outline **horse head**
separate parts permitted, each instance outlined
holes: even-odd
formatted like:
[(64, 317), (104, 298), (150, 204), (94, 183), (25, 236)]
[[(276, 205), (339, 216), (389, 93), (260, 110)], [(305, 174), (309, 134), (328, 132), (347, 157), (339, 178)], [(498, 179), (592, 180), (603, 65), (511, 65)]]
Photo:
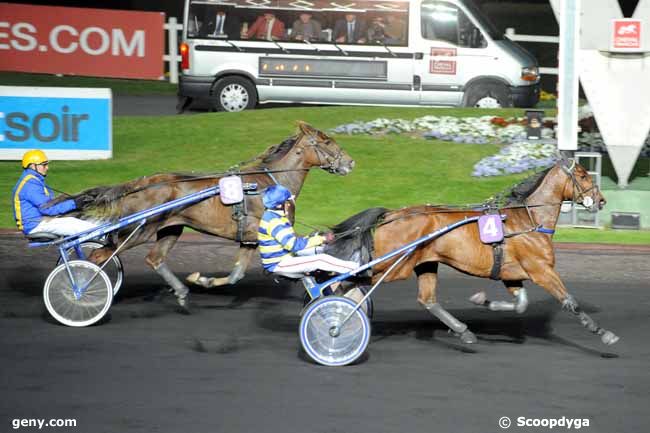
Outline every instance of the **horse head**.
[(570, 200), (582, 205), (590, 211), (595, 212), (600, 209), (601, 211), (606, 203), (606, 201), (599, 188), (594, 182), (594, 180), (587, 170), (573, 159), (568, 159), (563, 157), (559, 160), (558, 164), (564, 173), (568, 178), (563, 193), (563, 200)]
[(299, 137), (295, 147), (301, 152), (304, 152), (303, 159), (306, 164), (311, 167), (319, 167), (331, 173), (342, 175), (346, 175), (350, 173), (354, 167), (355, 162), (331, 137), (319, 130), (304, 122), (298, 121), (299, 133)]

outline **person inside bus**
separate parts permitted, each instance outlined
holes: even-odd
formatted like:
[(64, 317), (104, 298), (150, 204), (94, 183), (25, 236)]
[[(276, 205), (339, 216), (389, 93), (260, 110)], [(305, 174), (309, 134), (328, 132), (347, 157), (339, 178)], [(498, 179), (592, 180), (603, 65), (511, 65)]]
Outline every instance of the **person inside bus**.
[(386, 16), (384, 29), (385, 39), (384, 41), (386, 45), (401, 45), (405, 43), (407, 39), (407, 29), (406, 22), (402, 19), (398, 17), (393, 14), (389, 14)]
[(311, 13), (307, 12), (302, 12), (299, 17), (299, 19), (294, 22), (291, 31), (291, 38), (300, 41), (319, 41), (321, 38), (321, 34), (322, 28), (320, 23), (316, 20), (312, 19)]
[(200, 32), (204, 29), (203, 22), (199, 18), (199, 13), (194, 10), (190, 12), (188, 19), (188, 36), (193, 37), (198, 36)]
[(207, 28), (208, 36), (212, 37), (234, 39), (239, 38), (240, 34), (240, 22), (237, 16), (231, 13), (225, 8), (209, 8), (209, 15), (206, 20), (208, 23)]
[(406, 25), (404, 21), (392, 15), (388, 15), (384, 17), (380, 16), (374, 18), (368, 30), (368, 39), (370, 43), (377, 44), (395, 45), (402, 44), (406, 41)]
[(19, 229), (26, 235), (32, 235), (36, 233), (45, 233), (60, 236), (68, 236), (97, 227), (94, 223), (73, 217), (64, 217), (52, 218), (55, 216), (65, 214), (81, 207), (92, 199), (88, 196), (82, 195), (74, 200), (70, 199), (51, 205), (50, 202), (55, 198), (53, 190), (44, 182), (49, 170), (49, 160), (42, 150), (30, 150), (23, 155), (22, 162), (23, 171), (12, 191), (15, 221)]
[(346, 14), (344, 19), (339, 20), (335, 23), (334, 34), (334, 38), (337, 43), (365, 43), (367, 35), (367, 27), (364, 21), (357, 20), (356, 14)]
[(285, 25), (281, 20), (277, 19), (274, 13), (270, 12), (265, 12), (262, 16), (258, 17), (252, 26), (248, 30), (246, 37), (247, 39), (272, 40), (276, 40), (283, 39), (285, 32)]
[(260, 222), (258, 232), (259, 253), (264, 269), (269, 272), (287, 275), (294, 275), (303, 274), (317, 270), (339, 273), (346, 273), (358, 268), (359, 264), (353, 261), (345, 261), (319, 251), (318, 246), (335, 241), (332, 231), (322, 235), (317, 234), (307, 237), (296, 236), (293, 226), (287, 217), (287, 207), (292, 197), (291, 192), (285, 187), (276, 183), (266, 188), (262, 198), (265, 209)]
[(374, 17), (368, 29), (368, 42), (372, 44), (384, 44), (386, 39), (384, 17)]

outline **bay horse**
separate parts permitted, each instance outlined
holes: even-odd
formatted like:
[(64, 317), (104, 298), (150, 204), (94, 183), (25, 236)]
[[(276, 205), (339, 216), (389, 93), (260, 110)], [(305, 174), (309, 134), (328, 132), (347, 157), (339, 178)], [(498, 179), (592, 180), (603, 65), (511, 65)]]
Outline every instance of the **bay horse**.
[[(385, 281), (403, 280), (415, 273), (418, 285), (417, 300), (424, 308), (450, 328), (465, 343), (476, 343), (476, 337), (467, 326), (447, 311), (437, 302), (438, 264), (443, 263), (469, 275), (500, 280), (514, 298), (512, 302), (488, 301), (482, 292), (469, 299), (494, 311), (515, 311), (523, 314), (529, 301), (522, 282), (530, 279), (559, 301), (564, 309), (575, 315), (588, 330), (601, 336), (602, 343), (613, 344), (619, 339), (615, 334), (602, 328), (581, 308), (565, 286), (554, 268), (555, 260), (552, 238), (563, 200), (571, 200), (591, 210), (601, 209), (607, 202), (585, 169), (574, 161), (562, 158), (554, 165), (515, 186), (500, 206), (490, 206), (463, 208), (426, 205), (393, 210), (374, 208), (362, 212), (332, 228), (338, 238), (326, 252), (340, 258), (360, 260), (366, 264), (369, 260), (369, 251), (374, 251), (374, 256), (378, 257), (395, 250), (421, 237), (468, 217), (475, 217), (491, 211), (506, 216), (503, 223), (504, 241), (498, 245), (483, 244), (479, 237), (478, 224), (467, 224), (420, 246), (386, 275)], [(399, 256), (373, 266), (370, 278), (373, 283), (380, 279)], [(494, 246), (502, 249), (501, 261), (497, 259)]]
[[(144, 177), (117, 186), (92, 188), (77, 194), (71, 198), (83, 197), (85, 204), (77, 214), (83, 219), (113, 220), (218, 184), (220, 178), (229, 174), (240, 174), (243, 183), (257, 183), (259, 192), (271, 184), (279, 183), (287, 187), (297, 198), (311, 168), (317, 167), (334, 174), (348, 175), (356, 163), (334, 140), (322, 132), (303, 122), (298, 122), (298, 133), (277, 146), (273, 146), (257, 157), (240, 165), (233, 173), (212, 175), (158, 174)], [(166, 256), (173, 247), (185, 227), (190, 227), (200, 232), (240, 242), (240, 246), (235, 265), (229, 276), (221, 278), (206, 278), (195, 272), (188, 277), (190, 282), (209, 287), (235, 283), (243, 277), (257, 246), (257, 234), (259, 222), (264, 210), (261, 194), (244, 196), (243, 214), (235, 216), (232, 207), (223, 204), (217, 195), (192, 205), (170, 211), (149, 220), (122, 248), (128, 249), (145, 242), (156, 235), (156, 241), (146, 257), (146, 263), (160, 275), (173, 289), (182, 310), (188, 312), (188, 288), (171, 271), (165, 261)], [(103, 263), (127, 237), (133, 228), (127, 228), (119, 232), (116, 239), (103, 248), (93, 251), (89, 259), (96, 263)], [(59, 200), (70, 198), (62, 196)]]

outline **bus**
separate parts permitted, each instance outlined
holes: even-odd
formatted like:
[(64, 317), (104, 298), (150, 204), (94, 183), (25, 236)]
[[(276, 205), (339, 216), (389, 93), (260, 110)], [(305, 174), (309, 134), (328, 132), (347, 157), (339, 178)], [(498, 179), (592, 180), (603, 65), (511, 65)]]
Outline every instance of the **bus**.
[(181, 48), (181, 76), (179, 82), (180, 105), (196, 100), (206, 100), (217, 111), (237, 112), (271, 102), (355, 105), (499, 107), (533, 107), (539, 100), (539, 69), (536, 59), (524, 49), (500, 33), (470, 0), (185, 0), (184, 24)]

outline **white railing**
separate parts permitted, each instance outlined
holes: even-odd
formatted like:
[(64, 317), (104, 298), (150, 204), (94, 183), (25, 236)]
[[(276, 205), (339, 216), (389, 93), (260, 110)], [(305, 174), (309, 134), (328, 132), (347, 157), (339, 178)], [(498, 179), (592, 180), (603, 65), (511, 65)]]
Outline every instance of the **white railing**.
[[(506, 35), (510, 40), (515, 41), (527, 42), (548, 43), (552, 43), (559, 44), (559, 36), (542, 36), (536, 35), (516, 34), (514, 28), (506, 28)], [(540, 67), (539, 70), (541, 74), (558, 75), (559, 71), (559, 68), (544, 67)]]
[(178, 51), (178, 32), (183, 30), (183, 25), (177, 21), (177, 17), (169, 17), (168, 21), (164, 24), (164, 28), (167, 32), (168, 42), (168, 54), (163, 55), (163, 61), (168, 62), (169, 64), (169, 82), (173, 84), (177, 84), (179, 80), (179, 69), (178, 64), (182, 61)]

